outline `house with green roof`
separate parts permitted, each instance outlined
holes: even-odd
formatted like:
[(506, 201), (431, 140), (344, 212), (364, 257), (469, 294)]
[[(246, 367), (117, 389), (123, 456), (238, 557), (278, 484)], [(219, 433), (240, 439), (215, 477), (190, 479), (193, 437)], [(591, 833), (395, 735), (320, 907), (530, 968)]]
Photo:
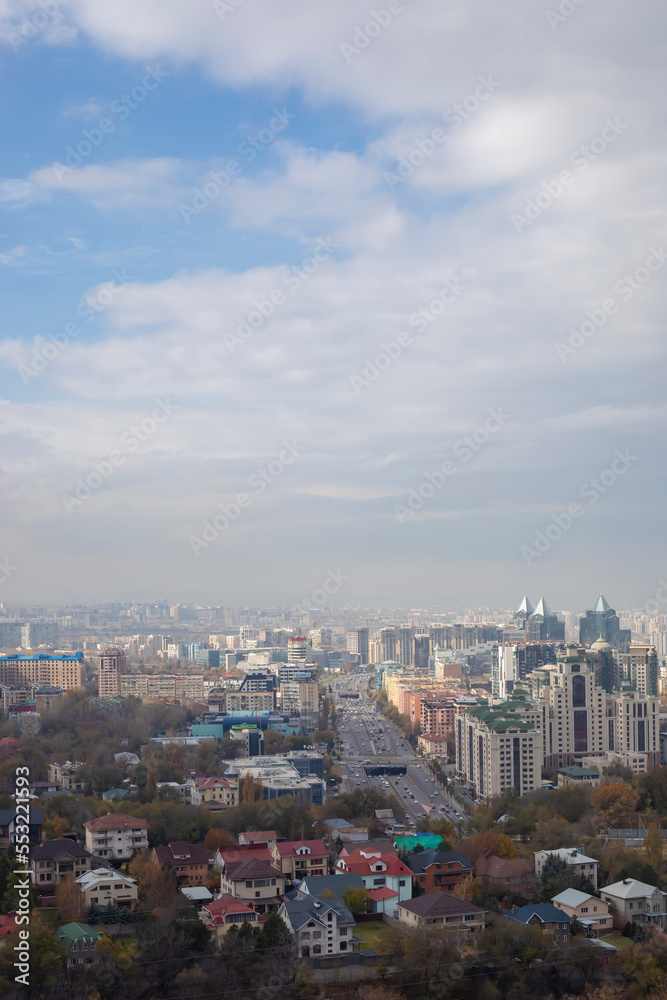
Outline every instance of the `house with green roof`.
[(62, 926), (55, 932), (55, 936), (64, 946), (68, 951), (67, 968), (83, 965), (89, 965), (98, 959), (95, 948), (97, 941), (102, 938), (102, 934), (93, 930), (89, 925), (75, 922), (71, 922)]

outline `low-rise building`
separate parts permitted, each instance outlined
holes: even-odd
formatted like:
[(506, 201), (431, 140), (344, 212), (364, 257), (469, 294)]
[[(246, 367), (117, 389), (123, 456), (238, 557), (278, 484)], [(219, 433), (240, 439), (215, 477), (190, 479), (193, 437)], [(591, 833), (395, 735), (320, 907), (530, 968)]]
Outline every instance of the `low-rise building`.
[(148, 848), (148, 823), (146, 819), (134, 817), (121, 813), (109, 813), (83, 823), (86, 830), (86, 847), (90, 852), (103, 858), (130, 860), (135, 852)]
[(491, 850), (480, 855), (474, 867), (474, 874), (480, 881), (491, 892), (503, 890), (503, 891), (524, 892), (530, 889), (534, 880), (533, 868), (527, 860), (519, 858), (509, 859), (501, 858)]
[(579, 874), (586, 877), (591, 883), (594, 889), (597, 889), (598, 870), (599, 862), (595, 859), (585, 855), (582, 848), (564, 848), (560, 849), (539, 851), (535, 853), (535, 874), (541, 877), (546, 862), (552, 858), (557, 858)]
[(602, 779), (602, 775), (598, 771), (578, 765), (572, 765), (564, 767), (558, 769), (557, 776), (557, 780), (558, 788), (574, 786), (589, 788), (593, 788), (597, 787)]
[(277, 843), (278, 837), (275, 830), (267, 830), (263, 831), (244, 831), (238, 835), (238, 845), (253, 845), (255, 844), (265, 845), (270, 849)]
[(443, 851), (431, 848), (408, 856), (407, 863), (412, 872), (412, 878), (414, 885), (419, 887), (423, 892), (428, 893), (438, 890), (453, 892), (458, 884), (472, 875), (473, 866), (471, 861), (456, 852)]
[(346, 875), (336, 874), (332, 875), (306, 876), (298, 883), (297, 892), (301, 895), (309, 895), (324, 898), (341, 898), (351, 889), (365, 889), (364, 882), (360, 875), (351, 873)]
[(366, 890), (383, 887), (389, 887), (397, 893), (399, 901), (409, 900), (412, 896), (412, 882), (413, 874), (410, 868), (400, 860), (395, 853), (382, 853), (368, 848), (371, 845), (363, 845), (345, 856), (341, 855), (335, 865), (335, 872), (343, 874), (354, 873), (361, 875)]
[[(24, 834), (24, 828), (25, 818), (23, 814), (19, 815), (16, 808), (0, 809), (0, 850), (5, 850), (10, 846), (17, 846), (17, 837)], [(28, 834), (30, 844), (38, 843), (42, 839), (43, 823), (43, 810), (39, 808), (29, 808)]]
[(587, 935), (595, 937), (613, 932), (613, 918), (610, 913), (607, 901), (587, 893), (572, 888), (568, 888), (551, 899), (552, 903), (572, 918), (576, 918), (586, 927)]
[(258, 912), (242, 900), (227, 894), (222, 894), (215, 899), (205, 904), (199, 912), (199, 917), (205, 925), (214, 935), (217, 944), (223, 937), (231, 927), (244, 923), (258, 924), (260, 918)]
[(175, 874), (179, 887), (200, 885), (207, 881), (208, 865), (208, 853), (205, 847), (199, 843), (195, 845), (180, 841), (175, 841), (166, 846), (158, 846), (153, 849), (153, 857), (162, 865), (167, 865)]
[(72, 793), (83, 792), (83, 785), (79, 771), (84, 766), (82, 762), (76, 761), (73, 762), (68, 760), (61, 764), (55, 763), (49, 765), (48, 774), (49, 781), (57, 783), (59, 789)]
[(616, 911), (615, 926), (620, 929), (629, 921), (643, 926), (650, 926), (663, 931), (667, 929), (667, 894), (658, 888), (634, 879), (625, 879), (601, 888), (600, 893), (603, 901), (614, 904)]
[(82, 845), (67, 838), (58, 838), (44, 842), (32, 848), (29, 855), (32, 882), (39, 889), (54, 888), (63, 881), (72, 881), (85, 872), (100, 866), (102, 859), (94, 856)]
[(287, 877), (272, 863), (249, 855), (242, 860), (226, 863), (221, 875), (221, 892), (237, 899), (241, 899), (260, 913), (272, 913), (278, 908), (286, 889)]
[(212, 777), (185, 782), (191, 789), (190, 797), (193, 805), (198, 806), (211, 803), (216, 803), (226, 807), (233, 807), (238, 805), (238, 782), (233, 779)]
[(134, 909), (137, 902), (138, 894), (136, 880), (116, 870), (109, 868), (99, 868), (88, 871), (77, 877), (75, 881), (81, 889), (86, 907), (94, 906), (105, 907), (110, 905), (120, 908)]
[(571, 920), (569, 915), (551, 903), (529, 904), (519, 908), (514, 906), (511, 910), (506, 912), (505, 916), (522, 924), (539, 927), (542, 931), (553, 936), (554, 941), (559, 944), (564, 944), (568, 942), (570, 935), (569, 929)]
[(90, 965), (98, 959), (96, 952), (96, 943), (102, 938), (102, 934), (95, 931), (86, 924), (72, 922), (61, 926), (55, 932), (55, 936), (67, 950), (67, 968)]
[(475, 904), (438, 890), (398, 903), (397, 914), (400, 923), (413, 927), (431, 927), (450, 931), (461, 940), (476, 932), (484, 929), (486, 911)]
[(336, 955), (353, 951), (355, 920), (341, 899), (322, 899), (310, 896), (303, 896), (294, 900), (285, 900), (281, 905), (278, 913), (294, 937), (299, 954), (303, 957), (315, 956)]
[(322, 840), (309, 840), (307, 841), (278, 841), (271, 849), (274, 862), (281, 872), (293, 880), (312, 876), (325, 875), (329, 873), (329, 852)]

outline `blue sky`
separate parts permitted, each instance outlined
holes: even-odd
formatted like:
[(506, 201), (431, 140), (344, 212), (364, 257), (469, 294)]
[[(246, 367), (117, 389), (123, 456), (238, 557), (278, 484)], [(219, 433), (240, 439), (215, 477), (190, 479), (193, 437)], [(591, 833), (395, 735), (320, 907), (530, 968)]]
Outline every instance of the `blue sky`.
[(336, 596), (338, 603), (512, 604), (514, 594), (545, 592), (554, 606), (577, 607), (602, 588), (618, 606), (648, 601), (664, 573), (662, 441), (664, 437), (665, 119), (662, 6), (650, 0), (639, 14), (620, 2), (568, 4), (420, 0), (371, 9), (360, 0), (314, 5), (306, 0), (244, 0), (227, 11), (206, 0), (119, 0), (112, 7), (97, 0), (5, 0), (0, 5), (2, 164), (0, 175), (0, 428), (1, 554), (14, 568), (2, 583), (0, 601), (170, 598), (228, 603), (294, 603), (339, 567), (349, 579)]

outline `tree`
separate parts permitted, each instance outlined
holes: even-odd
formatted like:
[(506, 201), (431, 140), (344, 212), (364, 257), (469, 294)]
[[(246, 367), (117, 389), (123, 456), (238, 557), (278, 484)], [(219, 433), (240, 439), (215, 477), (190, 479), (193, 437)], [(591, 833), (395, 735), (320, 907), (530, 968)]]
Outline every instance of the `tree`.
[(639, 799), (638, 794), (632, 786), (617, 778), (604, 777), (598, 786), (593, 792), (592, 799), (593, 806), (602, 813), (608, 824), (612, 827), (618, 827), (636, 810)]
[(211, 828), (207, 833), (204, 839), (204, 846), (210, 851), (214, 853), (219, 849), (223, 847), (233, 846), (236, 842), (236, 838), (228, 830), (220, 828)]
[(56, 888), (55, 897), (55, 901), (59, 911), (61, 919), (65, 922), (78, 921), (82, 919), (85, 907), (85, 902), (83, 894), (80, 887), (75, 881), (70, 879), (61, 881)]
[(509, 836), (505, 834), (499, 834), (498, 843), (495, 853), (501, 858), (506, 859), (516, 859), (518, 856), (516, 846)]
[(647, 861), (650, 866), (658, 872), (661, 870), (663, 859), (663, 850), (661, 833), (658, 825), (654, 823), (648, 828), (645, 844), (645, 849)]
[(369, 908), (369, 901), (366, 889), (361, 887), (352, 887), (346, 891), (343, 897), (345, 904), (350, 912), (354, 915), (368, 912)]

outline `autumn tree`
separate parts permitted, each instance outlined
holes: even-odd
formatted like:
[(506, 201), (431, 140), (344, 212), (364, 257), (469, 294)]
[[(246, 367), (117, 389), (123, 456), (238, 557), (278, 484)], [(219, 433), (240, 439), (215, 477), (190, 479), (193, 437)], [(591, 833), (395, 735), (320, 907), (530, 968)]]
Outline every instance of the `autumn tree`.
[(627, 821), (631, 814), (635, 812), (639, 799), (638, 794), (632, 786), (618, 778), (610, 777), (604, 777), (598, 786), (593, 792), (592, 799), (593, 806), (600, 812), (611, 827), (620, 827), (623, 821)]
[(345, 904), (350, 912), (354, 915), (368, 912), (369, 908), (369, 903), (368, 894), (365, 888), (361, 887), (352, 887), (346, 891), (343, 897)]
[(79, 921), (83, 918), (85, 907), (85, 901), (80, 887), (73, 879), (62, 880), (56, 887), (55, 898), (56, 904), (63, 922)]
[(228, 830), (220, 828), (211, 828), (207, 833), (204, 839), (204, 845), (208, 851), (214, 853), (220, 848), (232, 846), (236, 843), (236, 838)]

